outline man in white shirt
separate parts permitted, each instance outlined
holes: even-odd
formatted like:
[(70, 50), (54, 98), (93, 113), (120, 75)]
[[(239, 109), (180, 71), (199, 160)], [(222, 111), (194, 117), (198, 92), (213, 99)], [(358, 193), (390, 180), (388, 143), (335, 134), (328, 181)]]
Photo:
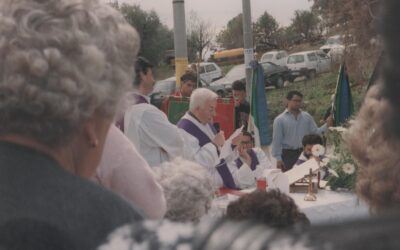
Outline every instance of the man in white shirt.
[[(213, 92), (205, 88), (200, 88), (193, 91), (190, 99), (189, 110), (181, 119), (178, 123), (177, 126), (182, 129), (194, 139), (201, 154), (195, 154), (195, 161), (201, 165), (207, 168), (216, 186), (220, 187), (224, 186), (233, 189), (237, 189), (233, 176), (236, 169), (227, 165), (227, 162), (234, 160), (233, 147), (238, 145), (241, 139), (241, 134), (232, 140), (232, 145), (225, 146), (223, 149), (227, 151), (224, 156), (220, 157), (220, 151), (225, 142), (225, 137), (223, 131), (217, 132), (212, 124), (213, 117), (215, 116), (218, 95)], [(191, 147), (195, 147), (193, 143)]]
[(192, 153), (190, 148), (185, 148), (184, 137), (177, 127), (169, 122), (165, 114), (150, 103), (148, 95), (152, 92), (155, 81), (154, 80), (152, 72), (153, 65), (149, 63), (146, 59), (139, 57), (135, 67), (136, 73), (134, 84), (136, 91), (132, 94), (136, 99), (136, 103), (128, 108), (124, 117), (124, 133), (133, 143), (139, 152), (151, 167), (160, 165), (162, 162), (171, 160), (176, 157), (181, 156), (187, 159), (191, 159)]

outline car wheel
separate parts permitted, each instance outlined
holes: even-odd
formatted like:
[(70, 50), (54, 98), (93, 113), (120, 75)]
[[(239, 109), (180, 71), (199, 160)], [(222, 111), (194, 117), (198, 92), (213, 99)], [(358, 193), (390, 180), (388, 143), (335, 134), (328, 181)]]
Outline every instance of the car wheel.
[(308, 79), (314, 79), (316, 76), (316, 71), (315, 70), (311, 70), (311, 72), (310, 70), (307, 76)]
[(278, 77), (278, 78), (275, 83), (275, 87), (278, 89), (282, 88), (283, 86), (284, 88), (284, 81), (282, 77)]

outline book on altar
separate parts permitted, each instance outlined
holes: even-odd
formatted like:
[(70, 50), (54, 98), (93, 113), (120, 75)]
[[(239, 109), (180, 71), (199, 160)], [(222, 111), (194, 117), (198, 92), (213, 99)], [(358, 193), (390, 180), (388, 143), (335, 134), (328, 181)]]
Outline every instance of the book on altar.
[(294, 166), (291, 170), (285, 172), (284, 174), (288, 176), (289, 181), (289, 185), (293, 184), (302, 179), (307, 175), (309, 174), (309, 170), (311, 169), (313, 173), (319, 169), (319, 163), (313, 158), (311, 158), (311, 159), (299, 165)]
[(220, 151), (220, 155), (219, 157), (220, 159), (224, 159), (228, 157), (231, 153), (232, 149), (231, 150), (232, 141), (233, 139), (242, 133), (243, 127), (243, 126), (239, 128), (225, 141), (225, 142)]

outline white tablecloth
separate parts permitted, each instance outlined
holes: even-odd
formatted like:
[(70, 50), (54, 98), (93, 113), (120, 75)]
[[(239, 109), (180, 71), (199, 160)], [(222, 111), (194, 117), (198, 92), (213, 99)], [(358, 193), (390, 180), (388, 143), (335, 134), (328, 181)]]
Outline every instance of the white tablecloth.
[[(346, 220), (360, 218), (368, 216), (368, 208), (365, 203), (364, 203), (357, 198), (355, 194), (348, 192), (337, 192), (324, 190), (320, 190), (317, 194), (317, 201), (304, 201), (305, 193), (290, 193), (290, 195), (298, 206), (300, 210), (306, 214), (312, 224), (326, 223), (333, 222), (338, 222)], [(212, 207), (209, 213), (212, 216), (221, 216), (225, 213), (227, 205), (231, 202), (239, 197), (229, 194), (213, 200)], [(244, 192), (250, 192), (253, 190), (244, 190)]]

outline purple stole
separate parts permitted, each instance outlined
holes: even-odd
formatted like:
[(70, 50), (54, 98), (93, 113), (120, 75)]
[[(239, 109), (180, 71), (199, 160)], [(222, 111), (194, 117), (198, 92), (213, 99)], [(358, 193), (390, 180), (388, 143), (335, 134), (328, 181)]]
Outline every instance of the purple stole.
[[(191, 121), (187, 119), (183, 118), (177, 123), (177, 127), (182, 129), (198, 139), (200, 147), (202, 147), (206, 144), (212, 142), (210, 138), (199, 128)], [(237, 189), (234, 180), (230, 171), (224, 159), (222, 159), (216, 168), (223, 181), (224, 186), (231, 189)], [(217, 133), (214, 127), (210, 124), (209, 124), (215, 135)]]
[(298, 159), (295, 164), (295, 165), (299, 165), (304, 163), (305, 161), (306, 163), (306, 160), (300, 159)]
[[(142, 96), (135, 93), (132, 93), (132, 96), (134, 96), (136, 100), (135, 104), (148, 103), (146, 99)], [(124, 114), (120, 119), (116, 121), (115, 125), (123, 132), (124, 132)]]
[[(251, 165), (250, 167), (253, 172), (256, 168), (256, 167), (259, 163), (259, 161), (257, 157), (255, 152), (251, 149), (249, 149), (248, 152), (251, 158)], [(236, 164), (238, 169), (243, 165), (243, 163), (241, 159), (239, 158), (238, 157), (235, 161)]]

